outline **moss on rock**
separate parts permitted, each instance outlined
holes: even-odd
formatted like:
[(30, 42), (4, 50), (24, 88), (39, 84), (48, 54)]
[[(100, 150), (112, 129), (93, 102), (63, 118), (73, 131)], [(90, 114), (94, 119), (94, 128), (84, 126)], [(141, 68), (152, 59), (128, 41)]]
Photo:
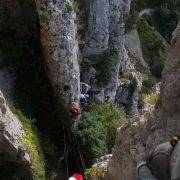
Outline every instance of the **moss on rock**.
[(120, 56), (119, 52), (114, 51), (110, 50), (107, 50), (101, 54), (95, 55), (89, 58), (92, 59), (93, 66), (94, 66), (98, 73), (98, 83), (100, 87), (103, 87), (107, 85), (110, 80), (111, 76), (113, 71), (115, 71), (115, 68), (118, 62), (119, 62)]
[(33, 179), (44, 180), (45, 180), (45, 160), (41, 147), (40, 142), (40, 138), (38, 134), (36, 129), (22, 113), (20, 110), (13, 106), (11, 108), (12, 111), (22, 123), (24, 132), (24, 135), (22, 139), (22, 142), (27, 150), (30, 156), (31, 165), (31, 169), (33, 177)]
[(87, 180), (91, 179), (95, 179), (94, 178), (99, 176), (103, 176), (104, 173), (105, 175), (105, 170), (103, 168), (94, 167), (86, 169), (85, 174), (85, 176)]
[(161, 76), (161, 73), (163, 69), (164, 65), (164, 61), (166, 60), (168, 52), (168, 46), (166, 42), (157, 31), (155, 27), (148, 24), (148, 16), (147, 16), (140, 18), (138, 25), (138, 31), (140, 39), (142, 46), (143, 55), (145, 60), (148, 64), (153, 75), (154, 76), (158, 78), (162, 77)]

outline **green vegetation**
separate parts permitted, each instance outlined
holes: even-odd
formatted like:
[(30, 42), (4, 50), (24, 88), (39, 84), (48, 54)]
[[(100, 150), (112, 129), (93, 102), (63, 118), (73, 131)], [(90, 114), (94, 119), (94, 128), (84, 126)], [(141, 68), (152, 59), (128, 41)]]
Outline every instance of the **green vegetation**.
[(125, 22), (125, 31), (126, 33), (136, 28), (136, 27), (138, 20), (138, 12), (134, 11), (136, 12), (132, 12), (128, 17)]
[(158, 103), (158, 98), (159, 98), (158, 94), (154, 93), (150, 93), (152, 94), (146, 95), (144, 96), (143, 101), (144, 104), (156, 105), (157, 101)]
[[(154, 78), (152, 77), (148, 77), (143, 81), (141, 90), (139, 96), (139, 107), (142, 108), (145, 103), (148, 103), (148, 100), (147, 99), (145, 100), (146, 97), (149, 96), (149, 102), (151, 101), (152, 103), (154, 100), (154, 103), (156, 99), (154, 95), (156, 94), (152, 94), (152, 96), (150, 96), (148, 95), (151, 94), (153, 86), (154, 87), (156, 83), (156, 82)], [(150, 104), (152, 104), (151, 102)], [(152, 97), (152, 100), (151, 98)]]
[(173, 30), (175, 29), (179, 18), (177, 12), (175, 11), (171, 11), (173, 10), (168, 9), (168, 7), (164, 5), (165, 6), (160, 6), (159, 11), (154, 14), (154, 24), (156, 25), (157, 29), (165, 39), (169, 42), (171, 41), (172, 35)]
[(154, 86), (155, 86), (156, 82), (154, 78), (152, 77), (148, 77), (143, 81), (141, 91), (143, 94), (149, 94)]
[(105, 170), (103, 168), (91, 167), (93, 168), (86, 169), (85, 173), (85, 177), (87, 180), (93, 177), (93, 176), (98, 177), (96, 176), (101, 175), (105, 173)]
[(73, 10), (77, 13), (79, 13), (80, 9), (79, 8), (79, 2), (78, 2), (75, 0), (73, 0), (72, 3)]
[[(152, 75), (157, 78), (161, 78), (161, 73), (164, 67), (164, 62), (167, 58), (168, 50), (168, 41), (170, 44), (172, 33), (176, 26), (179, 18), (180, 16), (180, 1), (178, 0), (139, 0), (132, 2), (132, 7), (130, 16), (128, 21), (126, 27), (130, 29), (135, 25), (132, 24), (136, 23), (136, 21), (135, 16), (133, 16), (136, 12), (140, 12), (145, 9), (148, 8), (154, 9), (158, 10), (151, 15), (143, 15), (143, 17), (141, 17), (137, 23), (137, 26), (142, 48), (143, 56), (145, 60), (148, 64), (150, 68)], [(130, 21), (130, 25), (128, 24)], [(165, 39), (161, 38), (164, 37)]]
[[(172, 33), (176, 26), (179, 18), (180, 16), (180, 1), (178, 0), (138, 0), (132, 3), (136, 5), (134, 5), (134, 11), (140, 11), (147, 8), (153, 8), (158, 10), (157, 12), (152, 15), (154, 25), (163, 37), (169, 42), (170, 42)], [(133, 14), (133, 11), (132, 12)]]
[(98, 55), (93, 55), (95, 56), (91, 57), (93, 65), (98, 71), (99, 73), (98, 78), (98, 82), (100, 87), (103, 87), (107, 85), (111, 77), (112, 72), (115, 70), (115, 67), (119, 61), (120, 55), (118, 52), (110, 50), (108, 50), (103, 53)]
[(47, 23), (48, 21), (49, 20), (47, 15), (41, 15), (40, 18), (40, 22), (43, 23)]
[(25, 132), (22, 141), (27, 149), (30, 155), (31, 161), (31, 167), (33, 176), (40, 180), (45, 180), (45, 160), (40, 143), (39, 134), (38, 136), (37, 130), (29, 121), (21, 112), (21, 111), (13, 106), (11, 108), (12, 111), (22, 123), (23, 125), (23, 129)]
[(86, 161), (92, 163), (98, 157), (100, 157), (106, 154), (107, 153), (106, 140), (106, 131), (103, 125), (102, 120), (100, 116), (98, 116), (96, 112), (86, 113), (84, 113), (79, 124), (78, 130), (77, 133), (78, 139), (80, 139), (81, 140), (85, 150), (86, 156)]
[(138, 4), (143, 8), (159, 8), (161, 6), (166, 6), (170, 9), (174, 9), (178, 7), (179, 5), (180, 7), (180, 3), (179, 0), (137, 0), (136, 3)]
[(138, 24), (138, 31), (140, 38), (140, 42), (141, 40), (143, 54), (144, 58), (148, 64), (150, 68), (152, 75), (158, 78), (160, 78), (161, 77), (161, 73), (163, 69), (164, 65), (164, 61), (166, 60), (168, 52), (168, 47), (166, 43), (158, 33), (155, 28), (148, 23), (148, 16), (144, 16), (146, 17), (141, 18)]
[(114, 107), (112, 103), (108, 103), (104, 104), (98, 105), (93, 104), (89, 109), (89, 112), (84, 112), (79, 122), (79, 126), (77, 131), (76, 132), (77, 136), (84, 151), (84, 156), (88, 165), (92, 163), (98, 158), (106, 154), (107, 153), (111, 153), (112, 149), (114, 145), (116, 132), (117, 128), (121, 126), (127, 121), (124, 113), (118, 110)]
[(69, 12), (69, 13), (73, 11), (73, 5), (69, 3), (66, 5), (67, 12)]

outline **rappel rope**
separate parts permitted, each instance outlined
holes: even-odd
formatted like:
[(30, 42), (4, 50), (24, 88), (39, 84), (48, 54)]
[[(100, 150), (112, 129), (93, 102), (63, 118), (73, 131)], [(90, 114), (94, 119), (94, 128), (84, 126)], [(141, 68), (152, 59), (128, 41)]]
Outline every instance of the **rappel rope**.
[[(78, 153), (80, 157), (80, 160), (81, 160), (81, 165), (82, 165), (83, 171), (85, 171), (86, 168), (85, 168), (85, 163), (83, 158), (82, 152), (81, 152), (80, 145), (78, 143), (76, 138), (76, 136), (73, 130), (73, 134), (75, 139), (76, 147), (77, 147)], [(72, 137), (68, 129), (68, 132), (71, 142), (73, 142)], [(73, 144), (73, 143), (72, 144)]]
[[(70, 138), (70, 139), (74, 152), (76, 152), (73, 142), (72, 138), (68, 129), (68, 134)], [(77, 164), (79, 168), (81, 171), (82, 173), (83, 169), (80, 167), (78, 160), (77, 159)]]
[(78, 149), (78, 151), (80, 156), (83, 169), (84, 172), (85, 170), (86, 169), (84, 160), (81, 149), (80, 150), (80, 145), (79, 145), (75, 134), (73, 130), (74, 138), (75, 136), (76, 145)]
[(69, 176), (69, 171), (68, 162), (68, 158), (67, 145), (66, 141), (65, 128), (63, 123), (63, 127), (64, 139), (64, 143), (65, 147), (64, 150), (65, 154), (66, 168), (66, 173), (68, 179)]
[[(82, 152), (80, 148), (80, 145), (79, 145), (75, 134), (73, 130), (73, 135), (75, 140), (76, 146), (76, 148), (74, 146), (73, 139), (71, 134), (68, 128), (67, 127), (67, 131), (72, 145), (74, 151), (76, 152), (75, 149), (77, 149), (77, 151), (79, 155), (82, 167), (82, 169), (78, 162), (77, 160), (77, 164), (79, 168), (81, 171), (85, 171), (86, 167), (85, 166), (85, 162), (83, 157)], [(66, 137), (64, 124), (63, 123), (63, 127), (64, 141), (64, 145), (65, 145), (64, 149), (64, 153), (63, 157), (59, 160), (59, 164), (62, 161), (64, 156), (65, 156), (66, 169), (66, 173), (67, 177), (69, 177), (69, 173), (68, 158), (68, 152), (66, 139), (67, 139)]]

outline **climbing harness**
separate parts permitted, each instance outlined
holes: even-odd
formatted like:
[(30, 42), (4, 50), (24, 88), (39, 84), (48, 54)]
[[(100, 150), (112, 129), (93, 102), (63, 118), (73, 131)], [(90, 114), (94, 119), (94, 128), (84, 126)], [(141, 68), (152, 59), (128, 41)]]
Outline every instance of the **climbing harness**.
[(87, 94), (81, 94), (80, 97), (81, 111), (85, 111), (86, 109), (87, 108), (89, 95)]

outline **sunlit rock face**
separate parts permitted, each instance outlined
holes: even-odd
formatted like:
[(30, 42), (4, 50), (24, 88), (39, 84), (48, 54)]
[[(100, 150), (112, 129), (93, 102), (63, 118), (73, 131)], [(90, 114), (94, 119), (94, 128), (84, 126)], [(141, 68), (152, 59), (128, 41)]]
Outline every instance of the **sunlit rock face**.
[[(105, 97), (109, 96), (111, 101), (115, 99), (116, 91), (119, 83), (118, 78), (120, 64), (122, 60), (123, 56), (124, 40), (124, 25), (123, 16), (129, 12), (130, 4), (130, 1), (126, 1), (128, 2), (114, 0), (110, 1), (106, 0), (101, 0), (97, 1), (95, 0), (91, 0), (89, 4), (89, 9), (88, 30), (86, 34), (86, 41), (83, 52), (82, 73), (82, 80), (91, 85), (93, 94), (95, 100), (102, 102), (105, 100)], [(127, 5), (129, 8), (126, 8)]]
[(80, 81), (79, 76), (80, 72), (77, 58), (78, 50), (78, 45), (76, 39), (76, 31), (77, 31), (75, 23), (76, 16), (73, 9), (72, 1), (69, 0), (51, 1), (46, 0), (44, 1), (37, 0), (36, 2), (39, 15), (40, 23), (41, 27), (40, 28), (41, 40), (43, 51), (44, 57), (45, 57), (48, 74), (53, 85), (56, 95), (66, 101), (67, 106), (72, 99), (78, 100), (80, 91)]

